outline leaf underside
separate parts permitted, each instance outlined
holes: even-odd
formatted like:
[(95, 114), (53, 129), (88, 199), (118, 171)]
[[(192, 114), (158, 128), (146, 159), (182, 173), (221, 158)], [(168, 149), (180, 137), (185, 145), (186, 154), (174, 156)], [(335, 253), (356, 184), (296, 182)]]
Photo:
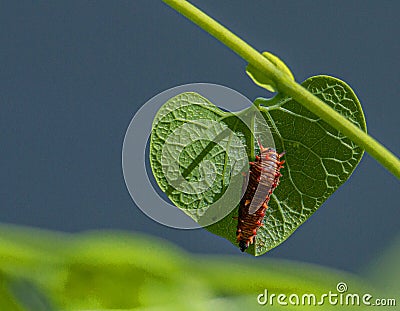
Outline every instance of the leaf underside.
[[(272, 194), (264, 221), (264, 226), (259, 229), (254, 244), (249, 247), (247, 252), (256, 256), (261, 255), (280, 244), (311, 216), (334, 191), (348, 179), (363, 156), (363, 150), (342, 134), (292, 99), (279, 94), (270, 100), (260, 98), (255, 101), (272, 133), (277, 152), (287, 152), (283, 158), (286, 162), (283, 169), (280, 184)], [(254, 135), (257, 139), (257, 132), (252, 132), (234, 115), (221, 110), (197, 93), (183, 93), (168, 101), (159, 111), (154, 119), (150, 147), (150, 161), (155, 179), (160, 187), (175, 205), (194, 219), (193, 210), (199, 210), (218, 201), (229, 184), (231, 164), (227, 159), (231, 155), (241, 158), (240, 152), (231, 144), (224, 149), (219, 145), (200, 140), (196, 141), (184, 148), (179, 157), (180, 170), (187, 182), (195, 182), (204, 179), (204, 172), (199, 168), (202, 161), (206, 160), (214, 165), (216, 176), (208, 190), (197, 194), (185, 193), (171, 186), (162, 168), (161, 149), (174, 147), (168, 144), (168, 136), (185, 123), (201, 119), (211, 120), (222, 124), (246, 146), (246, 152), (249, 159), (252, 152), (249, 147), (254, 145)], [(365, 119), (357, 97), (349, 86), (340, 80), (327, 76), (316, 76), (306, 80), (302, 85), (348, 119), (357, 126), (366, 131)], [(232, 217), (238, 216), (238, 205), (233, 203), (232, 211), (220, 221), (206, 227), (209, 231), (227, 239), (237, 246), (236, 237), (237, 220)], [(186, 102), (182, 105), (176, 110), (176, 102)], [(238, 202), (235, 196), (233, 202)]]

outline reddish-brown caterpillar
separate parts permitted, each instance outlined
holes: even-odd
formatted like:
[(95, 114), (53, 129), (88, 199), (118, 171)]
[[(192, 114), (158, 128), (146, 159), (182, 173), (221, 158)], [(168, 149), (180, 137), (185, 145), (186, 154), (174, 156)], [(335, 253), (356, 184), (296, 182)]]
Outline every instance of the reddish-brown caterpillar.
[(240, 202), (239, 209), (238, 222), (236, 235), (240, 250), (243, 252), (249, 247), (249, 245), (254, 243), (254, 239), (257, 234), (257, 230), (263, 225), (262, 221), (265, 215), (265, 212), (268, 206), (268, 202), (272, 193), (279, 183), (279, 179), (281, 175), (280, 170), (284, 161), (279, 160), (285, 153), (278, 154), (274, 148), (264, 148), (259, 140), (260, 154), (254, 162), (250, 162), (250, 169), (247, 176), (248, 180), (247, 188)]

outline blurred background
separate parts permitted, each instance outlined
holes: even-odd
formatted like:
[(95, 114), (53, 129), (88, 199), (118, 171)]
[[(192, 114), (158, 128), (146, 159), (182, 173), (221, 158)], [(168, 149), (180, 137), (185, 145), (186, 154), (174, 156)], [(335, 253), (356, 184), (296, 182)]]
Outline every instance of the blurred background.
[[(159, 92), (178, 85), (197, 82), (217, 83), (235, 89), (252, 100), (260, 96), (269, 96), (246, 76), (244, 61), (213, 38), (158, 0), (110, 1), (71, 1), (0, 1), (0, 137), (1, 151), (0, 208), (1, 222), (69, 232), (79, 232), (91, 229), (119, 229), (161, 237), (194, 254), (229, 254), (238, 258), (248, 257), (227, 241), (204, 230), (177, 230), (162, 226), (148, 218), (135, 206), (125, 186), (121, 166), (121, 148), (126, 129), (135, 112), (148, 100)], [(290, 67), (299, 83), (312, 75), (325, 74), (335, 76), (347, 82), (356, 92), (364, 109), (369, 133), (399, 156), (400, 152), (398, 118), (399, 112), (400, 56), (400, 2), (392, 1), (300, 1), (296, 2), (268, 1), (191, 1), (261, 51), (266, 49), (279, 56)], [(283, 244), (255, 261), (262, 262), (271, 258), (295, 260), (355, 272), (375, 259), (394, 242), (399, 232), (399, 181), (366, 154), (351, 178), (302, 226)]]

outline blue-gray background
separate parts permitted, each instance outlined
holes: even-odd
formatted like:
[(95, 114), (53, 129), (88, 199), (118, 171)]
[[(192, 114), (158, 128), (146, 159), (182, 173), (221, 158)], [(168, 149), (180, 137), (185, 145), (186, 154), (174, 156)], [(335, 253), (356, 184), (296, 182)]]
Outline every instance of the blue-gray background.
[[(182, 231), (164, 227), (147, 218), (133, 203), (125, 187), (121, 166), (121, 149), (125, 131), (135, 112), (150, 98), (161, 91), (177, 85), (195, 82), (209, 82), (229, 86), (251, 99), (267, 94), (252, 83), (244, 73), (245, 62), (221, 44), (158, 0), (99, 1), (15, 1), (0, 1), (0, 217), (3, 222), (74, 232), (90, 229), (109, 228), (149, 233), (170, 240), (191, 252), (243, 255), (228, 242), (203, 230)], [(349, 83), (357, 93), (365, 111), (369, 132), (400, 155), (399, 133), (400, 37), (399, 1), (225, 1), (199, 0), (193, 2), (260, 50), (268, 50), (278, 55), (290, 66), (298, 81), (317, 74), (333, 75)], [(260, 258), (275, 257), (306, 261), (354, 271), (376, 257), (399, 234), (399, 182), (366, 154), (352, 177), (298, 230), (282, 245)]]

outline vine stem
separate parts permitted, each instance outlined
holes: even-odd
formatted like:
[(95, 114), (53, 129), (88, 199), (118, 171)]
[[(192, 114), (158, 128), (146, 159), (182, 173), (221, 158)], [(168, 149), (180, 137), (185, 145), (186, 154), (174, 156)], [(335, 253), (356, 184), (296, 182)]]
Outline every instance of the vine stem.
[(249, 63), (262, 72), (274, 82), (279, 92), (290, 96), (309, 110), (318, 116), (333, 127), (340, 131), (366, 151), (396, 177), (400, 178), (400, 160), (391, 152), (372, 137), (353, 124), (343, 116), (311, 93), (296, 82), (289, 79), (268, 60), (255, 49), (222, 25), (188, 2), (184, 0), (162, 0), (168, 5), (186, 17), (213, 36), (232, 50)]

